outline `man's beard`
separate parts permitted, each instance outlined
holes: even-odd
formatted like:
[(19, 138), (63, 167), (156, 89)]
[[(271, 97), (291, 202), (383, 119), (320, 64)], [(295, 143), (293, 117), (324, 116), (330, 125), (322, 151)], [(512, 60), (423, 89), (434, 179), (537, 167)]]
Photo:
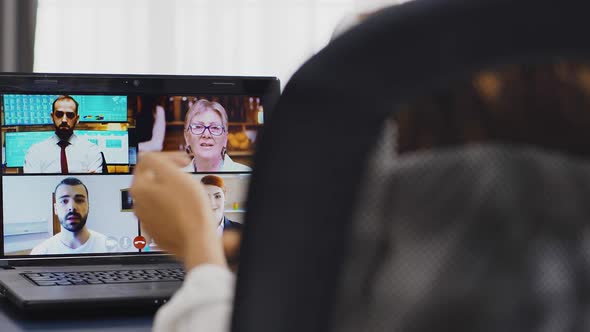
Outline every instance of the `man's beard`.
[(67, 140), (71, 137), (73, 133), (73, 129), (66, 125), (59, 125), (61, 126), (56, 126), (55, 133), (60, 139), (61, 140)]
[[(87, 219), (87, 215), (83, 216), (76, 212), (69, 212), (71, 213), (67, 213), (64, 217), (63, 220), (60, 220), (61, 227), (71, 232), (76, 233), (83, 229), (86, 223)], [(75, 216), (78, 218), (79, 222), (75, 224), (68, 224), (67, 219), (71, 216)]]

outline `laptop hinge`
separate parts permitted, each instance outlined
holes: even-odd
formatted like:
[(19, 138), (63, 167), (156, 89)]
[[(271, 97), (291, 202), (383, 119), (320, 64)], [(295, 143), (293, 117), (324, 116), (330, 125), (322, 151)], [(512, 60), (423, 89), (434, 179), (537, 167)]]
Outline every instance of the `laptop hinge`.
[(6, 270), (11, 269), (15, 269), (15, 267), (11, 265), (10, 265), (8, 261), (0, 261), (0, 269), (4, 269)]

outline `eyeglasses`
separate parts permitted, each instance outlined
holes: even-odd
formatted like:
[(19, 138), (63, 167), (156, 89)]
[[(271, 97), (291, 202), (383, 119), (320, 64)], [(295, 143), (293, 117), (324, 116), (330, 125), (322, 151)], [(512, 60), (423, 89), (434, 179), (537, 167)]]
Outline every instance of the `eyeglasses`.
[(209, 126), (205, 126), (204, 124), (190, 124), (187, 129), (188, 130), (194, 135), (201, 135), (206, 131), (204, 130), (209, 130), (210, 134), (214, 136), (218, 136), (222, 135), (225, 130), (226, 129), (222, 126), (218, 124), (213, 124)]
[(75, 112), (71, 112), (55, 111), (54, 113), (57, 118), (63, 118), (64, 114), (65, 114), (68, 119), (72, 119), (75, 118), (76, 115)]

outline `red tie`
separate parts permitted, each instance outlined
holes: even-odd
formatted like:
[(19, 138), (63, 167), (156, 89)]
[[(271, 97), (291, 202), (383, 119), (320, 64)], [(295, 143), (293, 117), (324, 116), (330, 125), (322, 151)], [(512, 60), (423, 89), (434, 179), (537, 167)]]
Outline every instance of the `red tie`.
[(62, 140), (57, 143), (61, 148), (60, 160), (61, 164), (61, 173), (64, 174), (68, 174), (68, 167), (66, 153), (66, 147), (70, 144), (68, 141), (64, 141)]

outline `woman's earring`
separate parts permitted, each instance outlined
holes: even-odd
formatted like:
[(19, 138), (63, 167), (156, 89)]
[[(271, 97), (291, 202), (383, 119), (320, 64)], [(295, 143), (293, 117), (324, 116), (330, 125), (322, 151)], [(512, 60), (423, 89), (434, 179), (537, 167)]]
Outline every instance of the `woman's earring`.
[(227, 150), (225, 146), (224, 146), (221, 152), (221, 156), (222, 160), (224, 160), (227, 153)]
[(188, 155), (193, 156), (193, 152), (191, 147), (190, 145), (186, 145), (185, 150), (185, 151)]

